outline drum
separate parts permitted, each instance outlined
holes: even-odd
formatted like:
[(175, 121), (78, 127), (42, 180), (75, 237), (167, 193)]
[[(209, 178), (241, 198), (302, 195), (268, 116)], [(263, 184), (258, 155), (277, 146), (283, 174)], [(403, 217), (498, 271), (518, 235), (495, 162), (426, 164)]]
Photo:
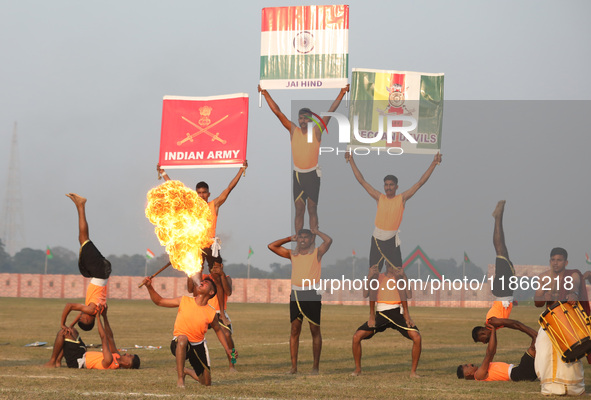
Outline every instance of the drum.
[(579, 304), (572, 306), (566, 302), (557, 302), (550, 307), (540, 316), (539, 323), (547, 333), (551, 340), (555, 349), (562, 354), (562, 360), (567, 363), (573, 362), (591, 353), (591, 326), (589, 318)]

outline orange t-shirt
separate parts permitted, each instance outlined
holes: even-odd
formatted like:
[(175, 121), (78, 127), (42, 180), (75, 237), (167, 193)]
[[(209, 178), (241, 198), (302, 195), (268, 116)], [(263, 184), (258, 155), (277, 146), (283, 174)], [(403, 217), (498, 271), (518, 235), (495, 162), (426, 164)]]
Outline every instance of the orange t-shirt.
[(203, 341), (209, 325), (214, 319), (216, 315), (216, 310), (211, 305), (199, 306), (195, 303), (195, 297), (183, 296), (178, 311), (174, 326), (174, 331), (173, 335), (176, 337), (183, 335), (188, 337), (189, 342), (196, 343)]
[(398, 230), (402, 220), (404, 209), (404, 205), (402, 199), (402, 195), (397, 195), (389, 200), (385, 194), (381, 194), (378, 200), (377, 209), (375, 220), (375, 226), (380, 229), (386, 231), (394, 231)]
[(291, 256), (292, 269), (291, 274), (291, 282), (293, 286), (304, 287), (303, 279), (307, 279), (311, 282), (307, 286), (311, 285), (320, 280), (321, 274), (321, 264), (317, 257), (318, 248), (315, 248), (313, 252), (309, 254), (300, 254)]
[[(387, 277), (385, 274), (381, 273), (378, 278), (379, 286), (377, 296), (377, 303), (393, 304), (401, 304), (400, 296), (398, 290), (395, 285), (396, 285), (396, 279)], [(389, 284), (390, 288), (388, 288), (388, 280), (392, 280)]]
[[(494, 301), (492, 306), (489, 310), (486, 316), (486, 323), (490, 318), (494, 317), (502, 319), (508, 319), (510, 315), (513, 306), (512, 302), (508, 308), (503, 307), (502, 301)], [(503, 326), (496, 328), (498, 329)]]
[(314, 131), (312, 135), (313, 138), (312, 143), (308, 143), (308, 134), (303, 134), (301, 128), (295, 128), (292, 134), (291, 141), (292, 159), (296, 168), (303, 170), (307, 170), (315, 167), (318, 165), (318, 161), (320, 144)]
[[(99, 286), (89, 283), (86, 293), (85, 305), (89, 305), (93, 303), (98, 306), (101, 305), (106, 305), (107, 295), (107, 285), (103, 286)], [(95, 312), (98, 311), (98, 307)]]
[(488, 374), (487, 378), (480, 381), (511, 381), (509, 373), (509, 368), (511, 365), (506, 363), (500, 362), (491, 362), (489, 365)]
[(120, 358), (120, 354), (113, 353), (113, 361), (108, 368), (104, 368), (102, 364), (104, 357), (102, 352), (97, 352), (94, 351), (90, 352), (86, 352), (85, 355), (86, 365), (86, 369), (116, 369), (120, 368), (119, 360)]

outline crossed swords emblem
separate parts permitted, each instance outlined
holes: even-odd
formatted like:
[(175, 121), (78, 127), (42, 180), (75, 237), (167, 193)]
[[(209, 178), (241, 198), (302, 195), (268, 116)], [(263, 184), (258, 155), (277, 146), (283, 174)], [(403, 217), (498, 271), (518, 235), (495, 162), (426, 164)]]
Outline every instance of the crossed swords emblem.
[(230, 115), (226, 115), (217, 121), (211, 124), (205, 128), (202, 128), (198, 125), (187, 118), (183, 116), (181, 116), (182, 119), (192, 125), (198, 129), (198, 131), (193, 133), (187, 133), (185, 138), (177, 142), (178, 147), (179, 146), (188, 141), (193, 142), (193, 139), (202, 133), (204, 133), (211, 137), (213, 141), (218, 141), (223, 144), (227, 144), (227, 141), (219, 137), (219, 132), (212, 133), (208, 130), (221, 122), (226, 119)]

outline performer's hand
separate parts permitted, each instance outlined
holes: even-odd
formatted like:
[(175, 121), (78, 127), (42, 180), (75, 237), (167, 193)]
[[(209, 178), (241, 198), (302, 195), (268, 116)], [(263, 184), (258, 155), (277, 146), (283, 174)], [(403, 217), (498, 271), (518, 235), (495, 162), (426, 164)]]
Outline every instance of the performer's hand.
[(152, 287), (152, 281), (150, 277), (145, 277), (142, 283), (147, 287)]
[(377, 263), (369, 268), (368, 278), (372, 278), (378, 275), (379, 275), (379, 271)]
[(495, 329), (495, 327), (491, 324), (487, 322), (485, 324), (486, 328), (487, 328), (492, 331), (496, 330)]
[(442, 159), (442, 155), (438, 152), (434, 157), (433, 162), (437, 164), (438, 166), (441, 163)]
[(258, 92), (263, 93), (261, 94), (265, 95), (267, 94), (267, 90), (261, 88), (260, 83), (258, 86)]
[(246, 159), (243, 163), (243, 167), (241, 168), (244, 168), (245, 171), (248, 167), (248, 163)]
[(349, 163), (352, 159), (353, 157), (351, 152), (349, 151), (348, 151), (344, 153), (344, 156), (347, 163)]
[(405, 317), (406, 322), (407, 326), (407, 327), (411, 328), (416, 326), (410, 317)]
[(349, 92), (350, 88), (350, 84), (348, 84), (340, 90), (344, 93)]
[(106, 305), (102, 306), (101, 305), (102, 309), (100, 313), (105, 317), (107, 316), (108, 305), (104, 304)]

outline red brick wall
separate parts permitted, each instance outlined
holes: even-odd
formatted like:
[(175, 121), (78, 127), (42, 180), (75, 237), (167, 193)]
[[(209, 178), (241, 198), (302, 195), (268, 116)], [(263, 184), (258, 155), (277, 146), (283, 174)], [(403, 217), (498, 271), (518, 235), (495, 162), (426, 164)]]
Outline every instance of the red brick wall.
[[(0, 297), (68, 298), (79, 298), (84, 299), (89, 279), (76, 275), (9, 274), (0, 272)], [(288, 303), (291, 289), (290, 279), (241, 279), (235, 278), (233, 282), (233, 294), (229, 299), (229, 303)], [(486, 282), (482, 290), (434, 290), (432, 294), (430, 287), (413, 291), (413, 295), (409, 306), (461, 307), (488, 307), (493, 299)], [(142, 277), (113, 276), (109, 279), (108, 294), (109, 298), (118, 299), (149, 299), (147, 289), (137, 287), (142, 282)], [(352, 304), (363, 305), (367, 304), (367, 299), (362, 298), (361, 291), (346, 287), (342, 289), (329, 294), (329, 290), (323, 294), (323, 303), (350, 305)], [(176, 297), (186, 294), (186, 278), (159, 277), (154, 280), (155, 289), (164, 297)]]

